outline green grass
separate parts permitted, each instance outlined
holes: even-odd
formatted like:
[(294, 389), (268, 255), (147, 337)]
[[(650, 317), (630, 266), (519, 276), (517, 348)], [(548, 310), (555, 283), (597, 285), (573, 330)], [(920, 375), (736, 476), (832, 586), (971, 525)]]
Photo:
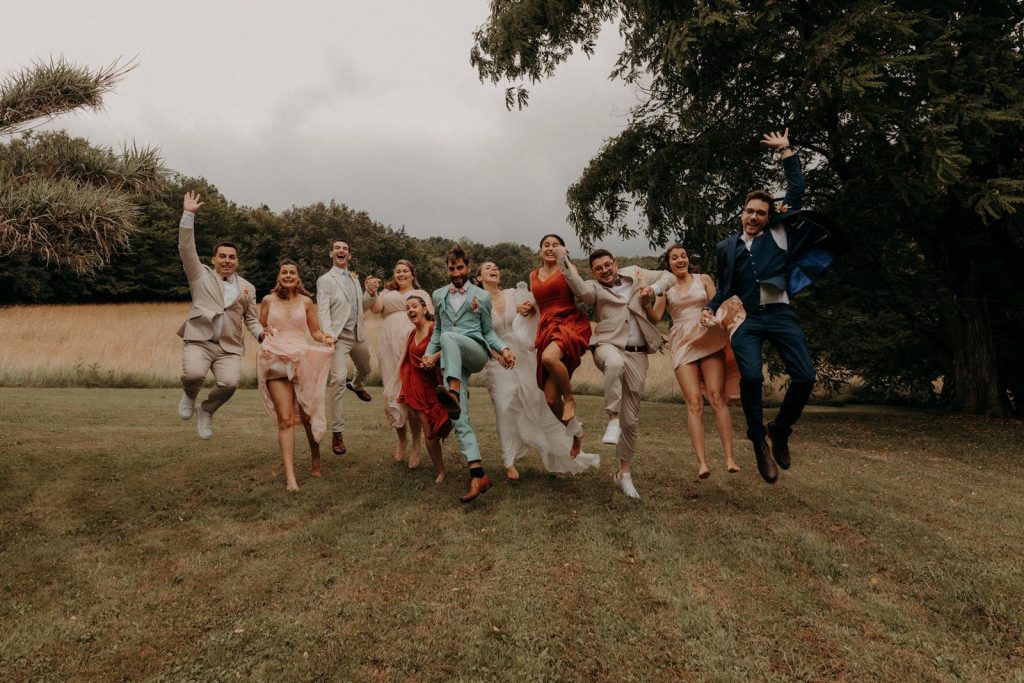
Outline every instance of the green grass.
[[(628, 501), (611, 485), (612, 451), (602, 446), (602, 471), (570, 479), (548, 476), (529, 458), (518, 486), (503, 483), (487, 392), (473, 391), (471, 407), (495, 487), (469, 507), (456, 503), (466, 476), (455, 453), (448, 452), (449, 482), (435, 487), (429, 462), (416, 472), (394, 464), (377, 389), (371, 405), (349, 400), (348, 457), (325, 455), (324, 478), (309, 479), (306, 449), (299, 448), (300, 493), (285, 493), (272, 424), (252, 391), (240, 391), (217, 416), (215, 439), (203, 443), (174, 413), (179, 392), (169, 389), (0, 389), (0, 586), (0, 679), (5, 680), (509, 680), (664, 681), (687, 680), (1024, 680), (1024, 580), (1022, 576), (1024, 428), (1017, 423), (881, 408), (809, 408), (794, 437), (794, 467), (772, 488), (759, 481), (747, 444), (738, 442), (742, 473), (726, 475), (717, 439), (710, 439), (712, 478), (697, 484), (680, 405), (645, 403), (635, 478), (644, 500)], [(602, 426), (599, 401), (585, 396), (579, 405), (594, 444)], [(738, 438), (741, 414), (733, 413)]]

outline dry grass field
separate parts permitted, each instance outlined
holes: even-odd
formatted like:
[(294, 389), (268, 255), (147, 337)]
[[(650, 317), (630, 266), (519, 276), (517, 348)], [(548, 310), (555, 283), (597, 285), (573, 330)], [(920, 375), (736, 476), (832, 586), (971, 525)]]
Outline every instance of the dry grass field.
[[(0, 338), (0, 386), (29, 387), (115, 387), (152, 388), (177, 386), (180, 373), (181, 341), (176, 333), (190, 307), (182, 302), (145, 304), (28, 306), (0, 308), (0, 328), (5, 332)], [(667, 354), (652, 355), (645, 397), (649, 400), (667, 400), (680, 395)], [(601, 376), (588, 353), (573, 378), (574, 387), (581, 393), (600, 394)], [(255, 386), (255, 341), (247, 335), (246, 355), (243, 361), (243, 386)], [(367, 334), (374, 356), (380, 320), (379, 316), (367, 315)], [(370, 383), (380, 384), (374, 357), (374, 373)]]

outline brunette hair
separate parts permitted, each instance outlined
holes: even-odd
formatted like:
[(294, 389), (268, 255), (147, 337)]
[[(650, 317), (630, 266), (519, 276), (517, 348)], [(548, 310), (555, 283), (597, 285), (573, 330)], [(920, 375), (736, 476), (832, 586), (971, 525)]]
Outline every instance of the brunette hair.
[[(416, 271), (414, 265), (409, 261), (405, 259), (399, 259), (395, 264), (395, 269), (400, 265), (405, 265), (410, 271), (412, 275), (412, 283), (414, 288), (419, 289), (421, 288), (416, 276)], [(390, 290), (398, 290), (399, 288), (394, 276), (384, 284), (384, 288)]]
[[(295, 266), (298, 273), (298, 263), (292, 259), (286, 258), (279, 263), (279, 272), (278, 277), (272, 290), (273, 294), (280, 299), (288, 299), (289, 295), (288, 290), (279, 283), (280, 269), (287, 265)], [(304, 288), (301, 277), (298, 277), (298, 282), (294, 290), (296, 295), (305, 295), (312, 298), (311, 293)]]
[(550, 237), (555, 238), (559, 242), (561, 246), (565, 247), (565, 242), (562, 237), (554, 233), (550, 233), (543, 236), (539, 242), (539, 246), (543, 246), (544, 241)]
[(212, 254), (215, 257), (220, 247), (228, 247), (232, 249), (238, 254), (238, 249), (236, 245), (227, 241), (223, 241), (216, 244), (213, 249)]
[(445, 258), (446, 266), (456, 261), (461, 260), (468, 266), (470, 261), (466, 253), (461, 244), (456, 244), (446, 252)]
[(428, 321), (434, 321), (434, 317), (429, 310), (426, 302), (421, 296), (417, 295), (411, 295), (406, 298), (406, 302), (413, 299), (419, 301), (422, 306), (424, 310), (424, 318)]
[(771, 194), (763, 190), (755, 190), (747, 193), (743, 204), (744, 210), (748, 203), (753, 200), (758, 200), (766, 202), (769, 207), (769, 216), (775, 216), (776, 210), (774, 199)]
[(500, 268), (495, 262), (491, 261), (483, 261), (478, 267), (475, 272), (472, 278), (473, 284), (480, 285), (483, 265), (490, 263), (500, 270)]
[[(677, 242), (670, 245), (663, 254), (661, 258), (665, 270), (670, 270), (670, 256), (673, 251), (677, 249), (682, 250), (687, 253), (688, 260), (689, 258), (689, 251), (684, 246)], [(687, 272), (692, 274), (692, 263), (688, 263)]]
[(614, 260), (614, 257), (609, 250), (603, 248), (599, 248), (591, 252), (589, 256), (589, 262), (592, 267), (593, 262), (599, 258), (606, 256)]

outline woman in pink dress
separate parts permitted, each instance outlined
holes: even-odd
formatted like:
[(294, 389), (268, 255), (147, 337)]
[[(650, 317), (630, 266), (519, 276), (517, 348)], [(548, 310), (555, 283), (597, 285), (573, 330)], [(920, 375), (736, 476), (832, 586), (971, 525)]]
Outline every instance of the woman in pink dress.
[[(380, 368), (387, 421), (396, 431), (398, 439), (394, 452), (394, 460), (401, 463), (409, 452), (408, 468), (417, 468), (421, 461), (420, 432), (418, 422), (410, 421), (408, 407), (397, 399), (402, 392), (401, 364), (413, 325), (407, 316), (405, 303), (410, 296), (419, 296), (427, 301), (431, 300), (428, 293), (419, 288), (413, 264), (402, 258), (395, 265), (392, 279), (387, 282), (371, 307), (370, 311), (383, 316), (383, 322), (378, 338), (378, 364)], [(411, 435), (411, 451), (409, 445)]]
[(700, 323), (701, 312), (715, 292), (715, 287), (709, 275), (691, 273), (687, 251), (680, 244), (672, 244), (664, 255), (668, 268), (676, 277), (676, 284), (668, 290), (665, 297), (658, 297), (647, 316), (654, 322), (660, 321), (667, 307), (672, 321), (670, 344), (674, 371), (686, 402), (688, 430), (698, 463), (698, 479), (705, 479), (711, 474), (706, 461), (703, 414), (705, 392), (714, 414), (716, 426), (722, 441), (728, 472), (738, 472), (739, 468), (734, 458), (731, 422), (728, 406), (728, 397), (739, 397), (739, 374), (729, 347), (728, 325), (734, 327), (742, 320), (742, 303), (739, 312), (728, 302), (720, 308), (722, 316), (716, 325), (705, 326)]
[[(257, 362), (257, 372), (260, 394), (267, 412), (277, 421), (279, 446), (282, 455), (288, 491), (298, 491), (294, 470), (294, 425), (303, 424), (312, 457), (312, 476), (319, 477), (321, 473), (319, 444), (326, 430), (324, 387), (334, 351), (335, 338), (321, 331), (317, 319), (317, 311), (309, 293), (303, 286), (294, 260), (286, 259), (281, 262), (275, 288), (261, 301), (260, 320), (264, 328), (274, 327), (274, 334), (265, 336)], [(306, 332), (325, 346), (315, 346), (308, 343)]]
[(407, 337), (407, 347), (400, 366), (402, 392), (397, 399), (411, 410), (410, 421), (418, 422), (425, 436), (427, 450), (438, 474), (434, 483), (442, 483), (446, 477), (440, 443), (451, 431), (453, 426), (447, 410), (437, 399), (437, 387), (443, 383), (439, 366), (423, 367), (422, 362), (434, 328), (431, 315), (427, 308), (427, 298), (413, 293), (406, 300), (407, 317), (413, 327)]
[(582, 427), (575, 418), (575, 400), (571, 387), (571, 377), (588, 347), (592, 331), (588, 317), (577, 307), (575, 298), (557, 264), (554, 248), (565, 244), (559, 235), (551, 234), (543, 236), (540, 245), (541, 267), (530, 273), (530, 288), (536, 303), (526, 302), (519, 305), (519, 313), (529, 315), (536, 309), (540, 315), (535, 343), (538, 355), (538, 384), (543, 391), (550, 410), (567, 428), (573, 439), (570, 457), (575, 458), (580, 452), (583, 434)]

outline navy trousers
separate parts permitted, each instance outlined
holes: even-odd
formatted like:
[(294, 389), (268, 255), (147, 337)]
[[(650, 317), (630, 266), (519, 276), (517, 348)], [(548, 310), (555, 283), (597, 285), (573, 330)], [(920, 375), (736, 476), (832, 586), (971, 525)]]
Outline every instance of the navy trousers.
[(762, 400), (763, 374), (762, 348), (765, 340), (770, 341), (781, 357), (790, 380), (782, 405), (774, 421), (775, 429), (788, 434), (800, 415), (807, 402), (816, 379), (805, 337), (798, 324), (796, 315), (785, 304), (768, 306), (765, 310), (748, 312), (745, 320), (737, 329), (730, 340), (741, 376), (740, 385), (742, 405), (747, 424), (747, 437), (752, 440), (758, 440), (765, 437)]

